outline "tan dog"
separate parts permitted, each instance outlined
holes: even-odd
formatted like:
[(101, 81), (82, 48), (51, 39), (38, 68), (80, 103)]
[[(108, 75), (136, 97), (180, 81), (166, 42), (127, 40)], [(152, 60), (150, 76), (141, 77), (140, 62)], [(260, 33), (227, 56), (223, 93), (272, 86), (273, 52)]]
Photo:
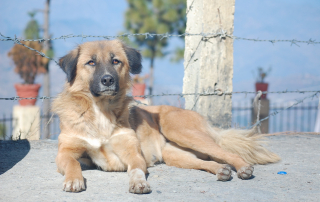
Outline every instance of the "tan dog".
[(164, 162), (168, 165), (184, 168), (205, 170), (217, 175), (218, 180), (227, 181), (231, 176), (231, 169), (229, 165), (233, 166), (237, 171), (239, 178), (249, 179), (253, 172), (253, 164), (264, 164), (279, 161), (279, 157), (261, 146), (259, 140), (262, 136), (254, 136), (254, 131), (240, 130), (222, 130), (211, 127), (202, 116), (195, 112), (169, 106), (127, 107), (132, 99), (126, 96), (126, 92), (130, 87), (130, 73), (136, 74), (141, 72), (141, 56), (139, 52), (126, 46), (120, 40), (100, 41), (84, 43), (60, 59), (60, 66), (67, 75), (67, 82), (63, 91), (53, 103), (53, 111), (59, 115), (61, 132), (59, 139), (59, 149), (56, 161), (59, 172), (65, 176), (63, 190), (77, 192), (85, 190), (85, 186), (80, 164), (77, 160), (85, 156), (89, 156), (88, 160), (105, 171), (128, 171), (130, 178), (129, 191), (133, 193), (148, 193), (152, 191), (146, 180), (147, 167), (152, 166), (157, 162)]

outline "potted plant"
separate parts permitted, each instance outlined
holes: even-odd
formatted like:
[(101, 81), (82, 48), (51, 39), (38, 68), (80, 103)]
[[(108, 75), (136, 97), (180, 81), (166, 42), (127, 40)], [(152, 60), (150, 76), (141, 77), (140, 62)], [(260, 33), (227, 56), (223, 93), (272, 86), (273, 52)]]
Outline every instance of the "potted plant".
[[(268, 75), (271, 71), (271, 67), (268, 68), (268, 70), (264, 70), (262, 67), (258, 67), (258, 75), (257, 80), (255, 84), (256, 92), (260, 91), (265, 92), (263, 91), (268, 91), (268, 82), (267, 84), (264, 80)], [(266, 99), (267, 94), (263, 94), (261, 97), (261, 99)]]
[[(147, 75), (143, 77), (138, 76), (140, 75), (135, 75), (133, 78), (132, 95), (133, 96), (144, 96), (145, 94), (146, 85), (144, 81), (148, 76)], [(141, 100), (139, 101), (146, 99), (142, 97), (134, 97), (134, 99), (139, 100)]]
[[(46, 72), (46, 64), (48, 64), (49, 60), (37, 54), (36, 52), (26, 48), (19, 44), (15, 44), (11, 50), (9, 51), (8, 56), (12, 58), (15, 65), (14, 71), (19, 74), (19, 76), (23, 79), (23, 83), (15, 84), (16, 91), (18, 96), (23, 98), (36, 97), (38, 96), (38, 92), (40, 88), (40, 84), (35, 84), (34, 82), (37, 74)], [(30, 39), (35, 39), (39, 38), (39, 27), (37, 22), (33, 19), (34, 13), (29, 13), (32, 19), (31, 20), (24, 31), (25, 38)], [(36, 50), (41, 51), (42, 46), (39, 42), (33, 41), (28, 41), (24, 42), (20, 42)], [(19, 100), (19, 104), (23, 106), (30, 105), (35, 105), (37, 99), (23, 99)]]

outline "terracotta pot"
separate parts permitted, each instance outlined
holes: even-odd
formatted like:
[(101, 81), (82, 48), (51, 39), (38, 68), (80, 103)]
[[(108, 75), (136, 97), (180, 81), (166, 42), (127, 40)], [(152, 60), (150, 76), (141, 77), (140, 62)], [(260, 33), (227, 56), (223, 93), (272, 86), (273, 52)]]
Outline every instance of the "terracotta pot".
[[(265, 92), (263, 91), (268, 91), (268, 83), (255, 83), (256, 91), (256, 92), (260, 91)], [(267, 94), (263, 94), (261, 97), (261, 99), (266, 99)]]
[[(140, 96), (145, 95), (146, 84), (142, 83), (135, 83), (134, 85), (133, 83), (132, 92), (132, 96)], [(138, 100), (142, 100), (145, 98), (141, 97), (134, 97), (134, 99)]]
[[(17, 92), (18, 97), (25, 98), (33, 98), (38, 96), (38, 93), (41, 86), (40, 84), (15, 84), (15, 88)], [(37, 99), (21, 99), (23, 100), (19, 100), (19, 104), (22, 106), (33, 105), (36, 103)]]

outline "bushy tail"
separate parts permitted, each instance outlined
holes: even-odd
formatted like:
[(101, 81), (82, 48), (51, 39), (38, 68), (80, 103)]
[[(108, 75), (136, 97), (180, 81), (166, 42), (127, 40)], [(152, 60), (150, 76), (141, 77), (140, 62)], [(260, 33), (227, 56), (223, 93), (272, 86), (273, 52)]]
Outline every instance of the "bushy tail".
[[(252, 164), (262, 164), (273, 163), (277, 162), (282, 159), (279, 156), (263, 147), (262, 144), (266, 144), (264, 135), (256, 134), (256, 128), (249, 130), (229, 129), (225, 130), (214, 131), (214, 138), (219, 145), (221, 147), (225, 150), (238, 155), (242, 157), (247, 163)], [(211, 129), (214, 130), (216, 129)]]

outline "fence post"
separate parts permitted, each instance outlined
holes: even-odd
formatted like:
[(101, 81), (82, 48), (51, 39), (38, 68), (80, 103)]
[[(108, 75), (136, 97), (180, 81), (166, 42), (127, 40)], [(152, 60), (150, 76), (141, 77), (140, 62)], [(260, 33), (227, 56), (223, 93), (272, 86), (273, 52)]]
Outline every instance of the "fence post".
[[(196, 93), (213, 92), (217, 90), (226, 91), (232, 91), (233, 63), (233, 39), (228, 37), (220, 37), (186, 36), (185, 41), (184, 68), (183, 93)], [(235, 0), (216, 1), (208, 0), (187, 0), (187, 20), (186, 33), (208, 33), (225, 32), (229, 35), (233, 35), (234, 26), (233, 25), (234, 20)], [(205, 116), (215, 126), (226, 128), (231, 126), (232, 113), (231, 115), (232, 105), (231, 96), (203, 96), (185, 96), (185, 103), (186, 109), (194, 110)]]
[(320, 99), (319, 97), (319, 101), (317, 113), (317, 118), (316, 119), (314, 132), (320, 132)]
[(40, 107), (36, 106), (23, 106), (17, 105), (13, 107), (13, 120), (14, 118), (12, 125), (13, 125), (12, 138), (14, 140), (26, 139), (31, 140), (39, 140), (40, 138)]
[[(46, 125), (47, 123), (47, 127), (45, 127), (42, 135), (45, 139), (50, 137), (50, 129), (49, 131), (50, 125), (49, 118), (51, 113), (50, 112), (50, 99), (46, 99), (42, 101), (44, 102), (43, 103), (44, 121)], [(46, 0), (46, 3), (44, 13), (44, 38), (50, 38), (49, 31), (49, 20), (50, 4), (50, 0)], [(49, 64), (50, 66), (50, 61), (48, 61), (48, 63), (46, 67), (47, 68), (47, 72), (44, 73), (44, 75), (43, 82), (44, 82), (43, 86), (43, 90), (44, 96), (49, 97), (50, 97), (50, 71)], [(47, 51), (49, 50), (49, 41), (44, 41), (44, 50)]]

